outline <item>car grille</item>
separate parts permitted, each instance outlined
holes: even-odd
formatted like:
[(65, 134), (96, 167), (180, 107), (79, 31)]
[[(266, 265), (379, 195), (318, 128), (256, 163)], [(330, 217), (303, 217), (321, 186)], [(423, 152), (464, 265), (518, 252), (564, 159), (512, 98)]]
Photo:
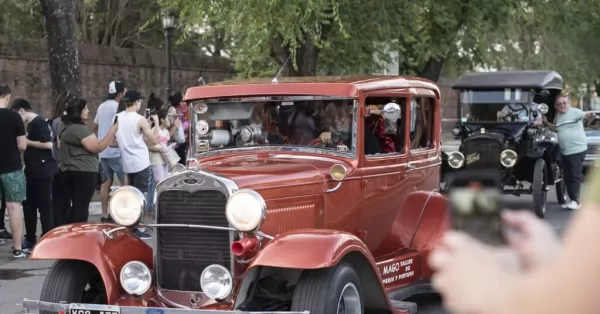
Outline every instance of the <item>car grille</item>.
[[(500, 156), (502, 149), (502, 145), (500, 142), (492, 140), (473, 140), (463, 142), (463, 153), (465, 157), (465, 169), (485, 169), (494, 168), (501, 169)], [(479, 158), (469, 163), (470, 156), (474, 156), (475, 154), (479, 154)]]
[[(158, 285), (163, 289), (183, 291), (201, 291), (200, 284), (200, 277), (202, 272), (208, 265), (215, 264), (221, 265), (229, 269), (231, 260), (229, 231), (175, 227), (157, 228), (157, 265)], [(198, 191), (191, 193), (179, 190), (170, 190), (161, 193), (158, 197), (158, 206), (159, 214), (157, 220), (159, 224), (198, 224), (223, 227), (229, 227), (225, 214), (226, 197), (222, 192), (211, 190)]]

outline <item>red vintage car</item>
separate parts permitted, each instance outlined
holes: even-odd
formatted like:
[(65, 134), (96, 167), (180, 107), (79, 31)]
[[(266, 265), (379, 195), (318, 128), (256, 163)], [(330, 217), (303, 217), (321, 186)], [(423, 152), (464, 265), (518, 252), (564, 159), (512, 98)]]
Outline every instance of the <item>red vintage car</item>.
[(185, 98), (193, 115), (188, 166), (174, 166), (171, 175), (156, 186), (156, 213), (153, 224), (145, 225), (156, 233), (152, 245), (140, 240), (130, 230), (141, 225), (145, 200), (143, 193), (132, 187), (122, 187), (112, 194), (109, 211), (119, 225), (96, 223), (68, 225), (51, 230), (36, 246), (30, 258), (57, 260), (47, 275), (39, 301), (24, 300), (24, 308), (87, 314), (144, 313), (362, 313), (374, 309), (390, 310), (394, 313), (415, 313), (416, 305), (405, 300), (415, 294), (432, 292), (426, 257), (449, 223), (445, 198), (439, 193), (441, 158), (441, 122), (440, 91), (433, 82), (414, 77), (371, 76), (367, 77), (320, 77), (224, 82), (188, 89)]

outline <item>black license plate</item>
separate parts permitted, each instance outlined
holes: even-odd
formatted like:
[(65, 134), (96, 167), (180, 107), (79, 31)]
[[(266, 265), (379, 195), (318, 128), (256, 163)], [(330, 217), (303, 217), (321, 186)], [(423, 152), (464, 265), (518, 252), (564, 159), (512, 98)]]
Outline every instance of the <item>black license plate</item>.
[(120, 309), (118, 306), (110, 305), (85, 304), (73, 304), (75, 303), (69, 305), (69, 310), (68, 314), (120, 314)]

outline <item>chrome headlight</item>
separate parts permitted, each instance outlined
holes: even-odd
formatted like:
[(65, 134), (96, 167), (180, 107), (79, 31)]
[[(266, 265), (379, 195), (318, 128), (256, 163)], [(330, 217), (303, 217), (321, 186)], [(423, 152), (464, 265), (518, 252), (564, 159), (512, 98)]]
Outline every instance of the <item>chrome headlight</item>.
[(514, 166), (516, 163), (518, 154), (512, 150), (508, 149), (501, 152), (500, 158), (501, 164), (505, 167), (509, 168)]
[(124, 290), (129, 294), (138, 296), (142, 295), (150, 289), (152, 281), (151, 273), (148, 267), (144, 263), (137, 261), (131, 261), (123, 266), (120, 273), (120, 282)]
[(226, 205), (226, 209), (225, 210), (227, 219), (230, 225), (237, 230), (243, 232), (250, 232), (258, 229), (266, 217), (266, 204), (263, 198), (255, 191), (247, 189), (242, 189), (231, 195)]
[(200, 281), (200, 285), (203, 291), (209, 298), (219, 300), (223, 299), (230, 295), (232, 291), (233, 286), (233, 282), (232, 277), (229, 271), (224, 267), (220, 265), (213, 264), (206, 267), (201, 274)]
[(528, 128), (527, 130), (527, 134), (528, 136), (533, 138), (534, 137), (538, 134), (538, 130), (534, 128)]
[(176, 174), (181, 173), (187, 170), (187, 168), (183, 165), (179, 163), (178, 163), (174, 165), (173, 165), (171, 169), (171, 175), (175, 175)]
[(457, 151), (449, 153), (448, 156), (448, 162), (449, 166), (455, 169), (457, 169), (463, 166), (465, 159), (464, 155), (461, 153)]
[(124, 186), (117, 189), (112, 195), (109, 201), (108, 207), (109, 213), (112, 218), (117, 224), (128, 227), (136, 225), (141, 222), (146, 206), (146, 200), (144, 194), (136, 188), (131, 186)]

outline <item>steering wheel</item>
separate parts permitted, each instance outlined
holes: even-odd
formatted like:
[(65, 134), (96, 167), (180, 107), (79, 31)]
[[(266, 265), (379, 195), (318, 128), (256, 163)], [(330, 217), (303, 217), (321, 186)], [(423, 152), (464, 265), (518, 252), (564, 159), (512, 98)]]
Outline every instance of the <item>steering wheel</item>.
[(323, 144), (326, 146), (330, 146), (328, 145), (334, 146), (332, 145), (337, 145), (341, 142), (342, 142), (341, 138), (339, 134), (334, 132), (331, 132), (331, 143), (327, 144), (323, 143), (323, 142), (320, 137), (316, 137), (318, 138), (312, 140), (308, 145), (309, 146), (314, 147), (312, 146), (316, 146), (319, 144)]

